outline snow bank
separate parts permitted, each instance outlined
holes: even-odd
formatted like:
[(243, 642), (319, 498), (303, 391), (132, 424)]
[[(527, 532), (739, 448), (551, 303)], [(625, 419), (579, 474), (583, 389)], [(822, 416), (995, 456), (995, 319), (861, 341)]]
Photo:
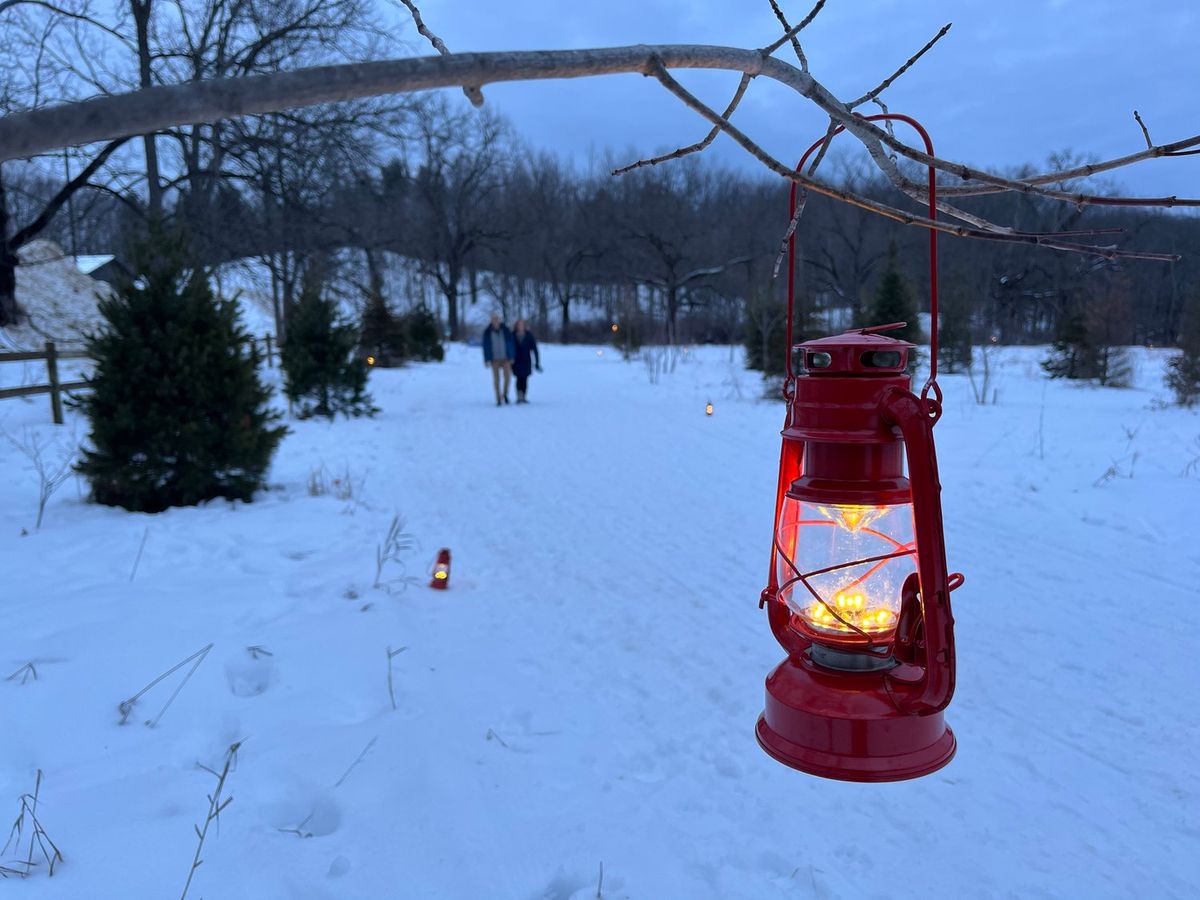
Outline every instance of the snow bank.
[(28, 319), (16, 327), (0, 328), (0, 348), (12, 350), (41, 349), (45, 341), (52, 340), (66, 348), (81, 345), (85, 333), (94, 327), (98, 317), (97, 306), (100, 300), (110, 295), (112, 287), (79, 271), (73, 258), (52, 241), (36, 239), (18, 250), (20, 263), (16, 270), (16, 292), (18, 305), (28, 314)]

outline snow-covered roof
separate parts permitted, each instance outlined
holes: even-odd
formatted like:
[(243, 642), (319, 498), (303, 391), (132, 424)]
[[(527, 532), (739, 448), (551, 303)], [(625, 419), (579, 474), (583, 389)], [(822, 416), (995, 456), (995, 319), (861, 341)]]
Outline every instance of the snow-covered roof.
[(78, 271), (84, 274), (90, 274), (101, 267), (112, 261), (115, 257), (112, 255), (83, 255), (74, 257), (75, 264)]

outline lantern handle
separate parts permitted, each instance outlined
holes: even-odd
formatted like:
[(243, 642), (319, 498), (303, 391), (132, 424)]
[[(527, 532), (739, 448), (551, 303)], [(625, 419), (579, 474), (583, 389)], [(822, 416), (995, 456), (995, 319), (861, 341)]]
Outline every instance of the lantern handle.
[(936, 421), (929, 415), (926, 402), (909, 391), (893, 388), (884, 395), (881, 411), (884, 419), (899, 428), (904, 442), (913, 502), (914, 533), (916, 539), (921, 616), (923, 625), (923, 673), (915, 683), (890, 672), (888, 676), (889, 691), (899, 709), (916, 715), (944, 710), (952, 698), (955, 686), (956, 664), (950, 593), (964, 582), (962, 573), (949, 574), (946, 559), (940, 493), (941, 489), (932, 430)]
[[(935, 423), (940, 414), (941, 393), (936, 384), (938, 349), (938, 231), (929, 229), (930, 301), (930, 374), (923, 387), (920, 396), (929, 409), (929, 416)], [(791, 382), (795, 377), (792, 359), (794, 320), (795, 278), (795, 227), (788, 236), (787, 308), (786, 331), (787, 337), (786, 368), (787, 382)], [(868, 116), (855, 114), (856, 118), (871, 122), (881, 120), (904, 122), (914, 128), (923, 140), (928, 156), (935, 156), (931, 138), (925, 128), (911, 116), (895, 113), (884, 113)], [(795, 169), (798, 174), (802, 171), (810, 155), (834, 136), (845, 130), (845, 125), (838, 125), (835, 129), (812, 144), (804, 153)], [(938, 219), (936, 196), (936, 172), (932, 165), (928, 167), (929, 219)], [(794, 180), (790, 186), (789, 224), (795, 219), (798, 184)], [(857, 330), (865, 334), (892, 329), (896, 324)], [(938, 402), (936, 410), (927, 403), (931, 390)]]

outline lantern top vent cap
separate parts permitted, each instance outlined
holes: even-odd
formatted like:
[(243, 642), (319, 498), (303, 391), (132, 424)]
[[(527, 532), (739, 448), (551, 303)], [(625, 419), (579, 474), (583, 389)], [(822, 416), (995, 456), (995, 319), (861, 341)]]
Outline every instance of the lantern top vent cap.
[(903, 372), (907, 365), (909, 352), (915, 345), (909, 342), (890, 337), (880, 333), (905, 327), (906, 323), (893, 323), (884, 325), (852, 330), (802, 343), (793, 348), (804, 374), (815, 376), (830, 375), (894, 375)]

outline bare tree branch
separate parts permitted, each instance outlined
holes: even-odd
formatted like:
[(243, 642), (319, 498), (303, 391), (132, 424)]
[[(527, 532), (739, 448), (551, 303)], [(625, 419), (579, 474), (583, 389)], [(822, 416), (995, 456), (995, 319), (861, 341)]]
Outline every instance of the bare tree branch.
[(911, 57), (897, 70), (875, 88), (848, 104), (847, 107), (852, 110), (866, 102), (872, 101), (877, 97), (898, 78), (910, 68), (950, 30), (952, 23), (948, 23), (915, 54)]
[[(784, 84), (810, 100), (853, 134), (892, 183), (920, 197), (923, 187), (904, 177), (887, 149), (971, 183), (945, 188), (948, 197), (1009, 191), (1044, 196), (1076, 205), (1159, 206), (1200, 205), (1200, 201), (1175, 197), (1151, 198), (1100, 197), (1040, 187), (1074, 173), (1054, 173), (1029, 179), (1006, 178), (922, 153), (854, 114), (810, 74), (760, 51), (698, 45), (666, 45), (657, 47), (637, 46), (586, 50), (473, 53), (317, 67), (246, 78), (208, 80), (154, 87), (130, 93), (11, 115), (0, 120), (0, 159), (26, 156), (57, 147), (138, 134), (175, 126), (370, 96), (450, 86), (478, 87), (491, 82), (579, 77), (635, 71), (656, 76), (670, 68), (730, 69), (752, 77), (763, 74)], [(987, 228), (961, 228), (929, 220), (804, 179), (797, 183), (907, 223), (973, 237)], [(1177, 155), (1200, 146), (1200, 135), (1103, 164), (1081, 167), (1080, 176), (1154, 157)], [(1063, 243), (1052, 235), (1008, 234), (1008, 239), (1115, 257), (1165, 258), (1166, 254), (1139, 254), (1124, 250)], [(747, 149), (758, 147), (713, 111), (708, 121), (720, 126)], [(798, 178), (784, 166), (785, 177)]]
[(808, 61), (796, 34), (792, 32), (791, 26), (782, 10), (779, 6), (776, 0), (769, 0), (772, 10), (783, 27), (785, 32), (785, 35), (790, 41), (803, 71), (808, 71)]
[(64, 185), (46, 205), (35, 219), (12, 235), (7, 242), (9, 248), (19, 248), (43, 231), (58, 212), (79, 189), (88, 185), (91, 178), (107, 161), (114, 152), (127, 142), (128, 138), (121, 138), (108, 143), (81, 172)]
[(766, 55), (773, 54), (778, 48), (791, 39), (810, 24), (819, 13), (825, 4), (826, 0), (818, 0), (806, 17), (799, 23), (795, 26), (786, 30), (784, 35), (771, 44), (763, 48), (761, 52)]
[(1177, 261), (1180, 257), (1174, 254), (1124, 250), (1113, 246), (1102, 247), (1061, 241), (1051, 234), (1027, 234), (998, 231), (986, 231), (933, 220), (875, 201), (852, 192), (839, 189), (814, 181), (788, 167), (770, 155), (734, 126), (685, 89), (670, 75), (662, 64), (652, 61), (650, 73), (673, 94), (712, 123), (718, 125), (748, 152), (774, 172), (814, 191), (868, 210), (907, 225), (915, 225), (963, 237), (971, 237), (997, 241), (1031, 244), (1097, 255), (1107, 259), (1124, 258), (1166, 261)]
[(1134, 117), (1141, 129), (1148, 149), (1153, 149), (1154, 145), (1149, 134), (1148, 129), (1136, 109), (1133, 112)]
[[(442, 40), (425, 25), (418, 8), (411, 0), (400, 0), (410, 13), (419, 33), (428, 39), (434, 48), (444, 56), (450, 56), (451, 52)], [(484, 99), (480, 85), (464, 85), (462, 89), (469, 101), (477, 108), (483, 105)]]
[[(702, 140), (686, 147), (682, 147), (670, 153), (656, 157), (640, 160), (612, 171), (612, 175), (617, 176), (622, 175), (642, 167), (653, 166), (671, 160), (677, 159), (689, 154), (701, 151), (711, 144), (721, 130), (719, 126), (714, 126)], [(744, 73), (735, 93), (722, 115), (726, 120), (730, 117), (740, 103), (753, 76)]]

